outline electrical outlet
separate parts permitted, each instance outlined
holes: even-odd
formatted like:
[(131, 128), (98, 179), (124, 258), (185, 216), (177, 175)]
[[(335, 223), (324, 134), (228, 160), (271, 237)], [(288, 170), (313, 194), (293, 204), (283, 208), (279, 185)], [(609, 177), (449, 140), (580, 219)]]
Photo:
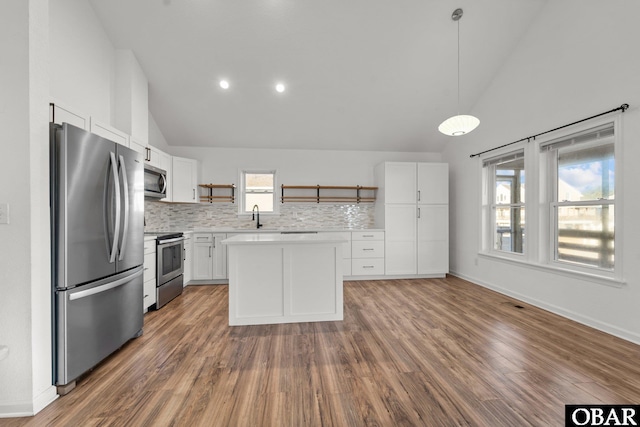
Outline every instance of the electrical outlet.
[(0, 224), (9, 224), (9, 205), (6, 203), (0, 203)]

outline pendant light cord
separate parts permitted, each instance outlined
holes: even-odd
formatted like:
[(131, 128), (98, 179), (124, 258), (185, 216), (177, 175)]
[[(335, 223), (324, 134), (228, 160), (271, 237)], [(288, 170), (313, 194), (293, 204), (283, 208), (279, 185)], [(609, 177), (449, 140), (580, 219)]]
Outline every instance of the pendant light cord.
[(483, 154), (503, 148), (520, 142), (533, 140), (537, 137), (543, 135), (577, 124), (599, 117), (608, 114), (618, 111), (625, 112), (629, 108), (629, 104), (625, 103), (621, 105), (621, 106), (602, 113), (595, 115), (561, 126), (555, 128), (547, 131), (543, 132), (506, 144), (493, 148), (474, 154), (470, 155), (470, 158), (477, 157)]
[(457, 115), (461, 114), (460, 113), (459, 107), (460, 103), (460, 27), (460, 19), (458, 19), (457, 22), (457, 78)]

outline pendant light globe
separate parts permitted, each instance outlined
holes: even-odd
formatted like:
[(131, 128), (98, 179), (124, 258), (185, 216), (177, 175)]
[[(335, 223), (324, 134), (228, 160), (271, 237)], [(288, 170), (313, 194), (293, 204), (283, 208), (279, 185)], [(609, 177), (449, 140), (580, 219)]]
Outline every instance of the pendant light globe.
[[(464, 135), (474, 130), (480, 124), (480, 120), (474, 116), (468, 115), (462, 115), (458, 114), (447, 119), (439, 125), (438, 130), (442, 133), (449, 136), (459, 136)], [(451, 20), (458, 22), (457, 69), (457, 84), (458, 110), (459, 112), (460, 96), (460, 40), (459, 21), (463, 15), (463, 10), (459, 8), (452, 13)]]
[(442, 133), (449, 136), (460, 136), (468, 133), (472, 131), (480, 124), (480, 120), (474, 116), (468, 115), (457, 115), (449, 118), (444, 121), (439, 125), (438, 130)]

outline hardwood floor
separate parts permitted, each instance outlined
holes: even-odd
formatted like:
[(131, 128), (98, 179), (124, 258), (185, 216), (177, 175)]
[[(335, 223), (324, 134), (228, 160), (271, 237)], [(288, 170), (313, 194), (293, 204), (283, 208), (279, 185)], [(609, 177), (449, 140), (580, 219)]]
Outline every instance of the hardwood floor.
[(145, 315), (144, 336), (132, 341), (79, 382), (77, 388), (32, 418), (0, 419), (1, 426), (291, 426), (442, 426), (463, 425), (486, 426), (564, 426), (564, 404), (640, 403), (640, 347), (453, 277), (443, 279), (345, 282), (345, 321), (337, 322), (228, 327), (228, 294), (226, 286), (189, 286), (183, 295), (160, 310)]

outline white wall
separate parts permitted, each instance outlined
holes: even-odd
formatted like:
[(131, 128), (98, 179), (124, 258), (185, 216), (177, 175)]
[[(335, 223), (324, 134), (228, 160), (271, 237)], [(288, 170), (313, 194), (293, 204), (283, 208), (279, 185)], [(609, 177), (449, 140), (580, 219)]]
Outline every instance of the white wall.
[(0, 54), (3, 58), (3, 77), (0, 81), (0, 125), (3, 129), (2, 148), (3, 155), (0, 159), (0, 201), (10, 204), (10, 224), (0, 226), (0, 237), (4, 243), (0, 248), (0, 293), (3, 297), (0, 312), (0, 346), (9, 347), (8, 357), (0, 361), (0, 416), (22, 416), (35, 413), (57, 396), (51, 384), (50, 286), (48, 197), (48, 60), (48, 0), (5, 0), (0, 5)]
[[(640, 236), (640, 201), (637, 184), (640, 180), (640, 168), (635, 164), (640, 154), (640, 57), (637, 53), (640, 30), (637, 19), (640, 14), (640, 2), (629, 0), (606, 2), (594, 0), (563, 0), (548, 2), (537, 19), (472, 112), (481, 119), (481, 126), (471, 134), (456, 139), (456, 144), (447, 145), (443, 160), (450, 162), (451, 178), (451, 268), (456, 274), (630, 340), (640, 343), (640, 244), (635, 236)], [(624, 189), (616, 191), (616, 199), (624, 204), (622, 212), (624, 231), (618, 229), (616, 235), (623, 238), (623, 257), (615, 262), (622, 263), (627, 284), (619, 288), (577, 279), (527, 267), (478, 257), (479, 239), (480, 167), (478, 158), (470, 159), (471, 154), (560, 126), (619, 106), (626, 102), (632, 106), (623, 116), (624, 162), (616, 168), (624, 174)]]
[(277, 169), (278, 184), (293, 185), (374, 185), (373, 166), (384, 161), (415, 161), (436, 162), (441, 160), (441, 155), (437, 153), (376, 152), (313, 150), (249, 149), (187, 147), (171, 147), (169, 152), (174, 155), (199, 160), (199, 183), (234, 184), (238, 185), (239, 170), (252, 168), (259, 169)]
[(115, 104), (114, 90), (115, 82), (115, 49), (104, 31), (88, 0), (51, 0), (50, 15), (50, 72), (51, 95), (56, 101), (94, 117), (104, 123), (113, 123)]

